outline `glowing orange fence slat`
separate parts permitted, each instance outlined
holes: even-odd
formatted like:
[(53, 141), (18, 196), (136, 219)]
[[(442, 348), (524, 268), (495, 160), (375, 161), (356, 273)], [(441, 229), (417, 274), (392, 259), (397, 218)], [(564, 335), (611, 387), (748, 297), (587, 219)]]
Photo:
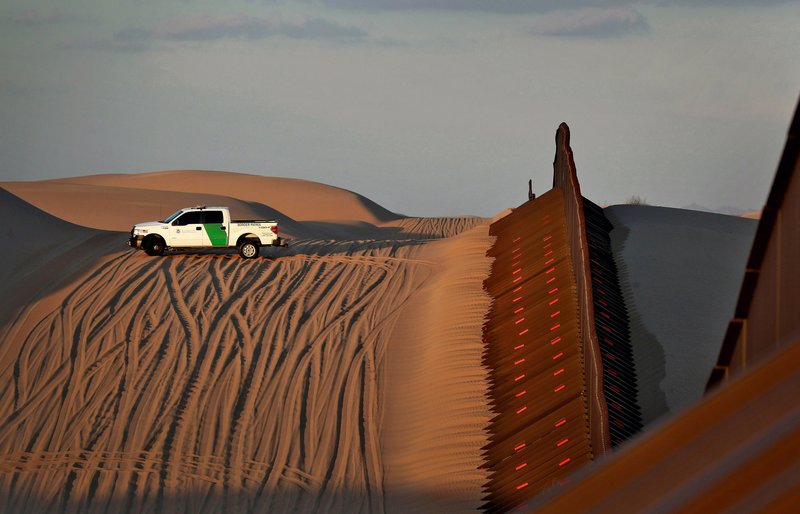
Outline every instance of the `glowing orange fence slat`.
[[(507, 511), (519, 506), (548, 486), (566, 477), (576, 463), (588, 462), (592, 457), (585, 407), (581, 394), (585, 388), (575, 282), (567, 241), (567, 232), (562, 191), (554, 190), (518, 208), (515, 212), (492, 225), (491, 232), (497, 239), (489, 253), (495, 259), (485, 287), (494, 299), (484, 330), (486, 343), (485, 362), (490, 372), (490, 403), (496, 415), (490, 426), (490, 443), (484, 448), (490, 479), (487, 485), (486, 511)], [(571, 424), (566, 420), (581, 420)]]

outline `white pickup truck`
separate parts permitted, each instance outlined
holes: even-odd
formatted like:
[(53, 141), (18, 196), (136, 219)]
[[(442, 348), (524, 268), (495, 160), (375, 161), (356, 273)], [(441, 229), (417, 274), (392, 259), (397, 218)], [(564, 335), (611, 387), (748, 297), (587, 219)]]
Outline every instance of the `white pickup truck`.
[(256, 220), (231, 220), (229, 209), (225, 207), (196, 206), (179, 210), (162, 221), (145, 222), (134, 225), (127, 244), (135, 249), (143, 250), (150, 256), (160, 256), (167, 249), (233, 248), (237, 248), (241, 257), (247, 259), (258, 257), (260, 246), (288, 246), (278, 235), (278, 225), (276, 221)]

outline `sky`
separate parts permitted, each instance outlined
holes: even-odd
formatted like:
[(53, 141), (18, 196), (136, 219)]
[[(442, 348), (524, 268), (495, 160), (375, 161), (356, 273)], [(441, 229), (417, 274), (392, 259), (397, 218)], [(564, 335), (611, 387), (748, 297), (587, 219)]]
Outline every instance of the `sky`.
[(105, 173), (130, 173), (172, 169), (210, 169), (309, 179), (359, 192), (395, 212), (420, 216), (475, 214), (489, 216), (526, 201), (528, 178), (540, 194), (551, 187), (555, 132), (560, 122), (568, 122), (582, 194), (600, 205), (621, 203), (636, 195), (652, 205), (726, 207), (752, 211), (764, 205), (800, 90), (800, 0), (365, 0), (0, 0), (0, 181), (34, 180)]

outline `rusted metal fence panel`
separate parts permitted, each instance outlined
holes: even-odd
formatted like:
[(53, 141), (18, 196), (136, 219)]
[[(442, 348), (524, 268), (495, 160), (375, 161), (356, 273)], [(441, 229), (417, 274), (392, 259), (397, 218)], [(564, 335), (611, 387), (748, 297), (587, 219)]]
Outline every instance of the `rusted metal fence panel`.
[(719, 359), (709, 382), (709, 388), (725, 382), (696, 405), (669, 420), (558, 492), (539, 497), (530, 510), (536, 513), (698, 512), (796, 512), (800, 493), (800, 402), (796, 396), (800, 386), (800, 187), (800, 112), (798, 108), (755, 238), (736, 309), (725, 336)]
[(708, 389), (751, 367), (797, 337), (800, 332), (800, 244), (800, 104), (795, 112), (774, 180), (757, 229), (735, 313), (726, 333), (717, 363), (709, 378)]
[(603, 392), (602, 362), (597, 334), (594, 324), (594, 310), (593, 306), (589, 249), (587, 241), (583, 199), (577, 177), (573, 155), (570, 145), (570, 132), (567, 124), (561, 123), (556, 134), (556, 153), (554, 163), (554, 187), (563, 191), (565, 202), (565, 213), (567, 225), (569, 246), (575, 268), (576, 284), (580, 315), (579, 320), (586, 375), (586, 397), (593, 450), (596, 456), (607, 452), (611, 445), (608, 427), (608, 417), (606, 401)]
[[(609, 449), (611, 441), (603, 384), (603, 367), (594, 318), (592, 276), (584, 206), (569, 143), (569, 128), (563, 123), (556, 133), (556, 155), (554, 163), (554, 188), (540, 197), (527, 202), (490, 226), (490, 234), (497, 238), (488, 255), (495, 258), (485, 288), (494, 299), (484, 329), (486, 349), (484, 362), (489, 371), (490, 405), (496, 414), (489, 426), (489, 443), (485, 448), (486, 467), (490, 470), (485, 507), (488, 512), (505, 511), (524, 505), (527, 500), (562, 480), (581, 466)], [(619, 321), (607, 313), (614, 312), (606, 303), (607, 318), (599, 326), (610, 328)], [(596, 269), (597, 274), (610, 269), (604, 261)], [(595, 245), (602, 245), (601, 237), (593, 239)], [(597, 225), (594, 230), (607, 230), (605, 226)], [(631, 371), (620, 367), (620, 374)]]
[(781, 302), (779, 307), (778, 333), (781, 341), (800, 329), (800, 301), (798, 293), (800, 289), (800, 160), (797, 161), (793, 179), (787, 188), (786, 199), (781, 208), (780, 227), (781, 252), (778, 265), (781, 272), (779, 282)]
[(593, 457), (586, 411), (583, 354), (579, 325), (579, 305), (566, 224), (564, 194), (556, 189), (517, 208), (514, 212), (491, 226), (489, 233), (497, 238), (489, 253), (494, 259), (489, 279), (485, 283), (486, 289), (494, 299), (484, 329), (486, 346), (485, 364), (489, 370), (490, 404), (496, 414), (489, 425), (490, 441), (485, 448), (486, 467), (490, 470), (485, 509), (489, 512), (504, 512), (520, 506), (539, 492), (559, 482)]
[(600, 207), (584, 198), (584, 218), (586, 222), (586, 233), (589, 250), (595, 327), (601, 354), (603, 375), (603, 391), (608, 409), (608, 423), (612, 446), (619, 446), (639, 432), (643, 425), (638, 399), (637, 377), (630, 338), (628, 313), (620, 285), (611, 245), (610, 232), (613, 228)]

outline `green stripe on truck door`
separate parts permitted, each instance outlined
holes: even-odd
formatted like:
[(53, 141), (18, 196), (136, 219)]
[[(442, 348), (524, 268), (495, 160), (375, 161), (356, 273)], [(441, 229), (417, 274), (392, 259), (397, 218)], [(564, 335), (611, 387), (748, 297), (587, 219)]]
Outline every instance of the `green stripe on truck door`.
[(205, 224), (203, 225), (208, 236), (213, 246), (227, 246), (227, 235), (226, 231), (222, 229), (222, 225), (218, 223), (213, 223), (211, 224)]

